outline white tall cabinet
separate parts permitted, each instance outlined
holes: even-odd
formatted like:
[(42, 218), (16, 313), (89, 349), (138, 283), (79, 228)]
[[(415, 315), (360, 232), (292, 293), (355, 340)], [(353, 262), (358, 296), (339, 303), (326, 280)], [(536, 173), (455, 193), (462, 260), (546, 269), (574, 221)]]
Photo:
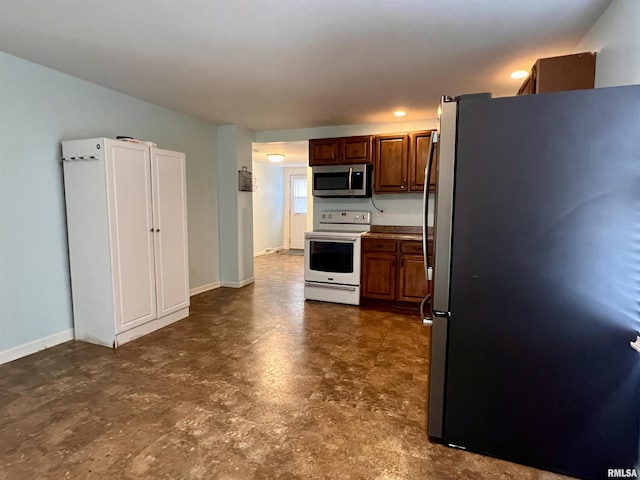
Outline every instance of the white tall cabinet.
[(143, 144), (102, 138), (62, 142), (62, 149), (75, 337), (80, 340), (115, 347), (188, 316), (189, 306), (186, 183), (185, 154), (149, 147)]

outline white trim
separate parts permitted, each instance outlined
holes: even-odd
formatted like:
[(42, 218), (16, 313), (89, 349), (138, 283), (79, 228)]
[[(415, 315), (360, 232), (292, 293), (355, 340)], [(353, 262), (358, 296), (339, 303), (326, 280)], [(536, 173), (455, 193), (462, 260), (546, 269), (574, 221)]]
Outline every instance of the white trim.
[(192, 296), (212, 290), (221, 287), (221, 282), (217, 281), (219, 282), (214, 282), (209, 284), (201, 285), (203, 286), (196, 287), (190, 290), (190, 296)]
[(188, 307), (160, 318), (138, 326), (134, 328), (118, 334), (115, 337), (115, 347), (119, 346), (165, 327), (182, 319), (188, 317), (189, 313), (189, 307)]
[(223, 281), (222, 284), (223, 287), (237, 288), (241, 288), (252, 283), (256, 280), (252, 276), (251, 278), (244, 280), (240, 282), (227, 282)]
[(275, 253), (277, 253), (281, 251), (288, 250), (289, 248), (283, 245), (281, 246), (268, 248), (262, 251), (254, 253), (254, 258), (260, 256)]
[(20, 345), (0, 352), (0, 364), (7, 363), (20, 358), (57, 345), (74, 339), (74, 329), (69, 329), (58, 333)]

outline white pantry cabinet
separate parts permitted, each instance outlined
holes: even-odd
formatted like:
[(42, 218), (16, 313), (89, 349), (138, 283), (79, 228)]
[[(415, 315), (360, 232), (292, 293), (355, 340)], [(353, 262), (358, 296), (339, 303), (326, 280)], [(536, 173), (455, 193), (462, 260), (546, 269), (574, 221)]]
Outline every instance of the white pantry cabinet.
[(188, 316), (189, 305), (186, 185), (185, 154), (149, 147), (143, 144), (102, 138), (62, 142), (63, 164), (75, 337), (79, 340), (115, 347)]

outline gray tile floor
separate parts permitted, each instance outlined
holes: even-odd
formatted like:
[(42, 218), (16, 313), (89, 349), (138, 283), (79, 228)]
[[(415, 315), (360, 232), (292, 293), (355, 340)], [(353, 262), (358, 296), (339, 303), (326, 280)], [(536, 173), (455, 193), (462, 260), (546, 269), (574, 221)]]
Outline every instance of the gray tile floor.
[(241, 289), (222, 288), (193, 297), (191, 317), (114, 350), (79, 342), (69, 342), (0, 367), (0, 479), (279, 479), (492, 479), (547, 480), (567, 478), (534, 469), (430, 443), (426, 436), (429, 330), (415, 317), (304, 300), (301, 279), (302, 257), (273, 255), (256, 258), (256, 283)]

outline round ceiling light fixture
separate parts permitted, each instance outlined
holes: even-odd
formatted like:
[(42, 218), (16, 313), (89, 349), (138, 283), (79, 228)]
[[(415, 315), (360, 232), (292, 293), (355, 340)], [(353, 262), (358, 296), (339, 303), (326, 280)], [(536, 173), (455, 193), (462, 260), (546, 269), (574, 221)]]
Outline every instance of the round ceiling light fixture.
[(266, 156), (271, 162), (278, 163), (282, 162), (285, 156), (284, 154), (272, 153), (270, 154), (266, 154)]
[(398, 110), (394, 112), (394, 116), (398, 117), (402, 117), (406, 116), (406, 112), (402, 110)]
[(528, 72), (524, 70), (518, 70), (511, 73), (510, 76), (513, 79), (522, 79), (528, 76)]

